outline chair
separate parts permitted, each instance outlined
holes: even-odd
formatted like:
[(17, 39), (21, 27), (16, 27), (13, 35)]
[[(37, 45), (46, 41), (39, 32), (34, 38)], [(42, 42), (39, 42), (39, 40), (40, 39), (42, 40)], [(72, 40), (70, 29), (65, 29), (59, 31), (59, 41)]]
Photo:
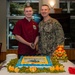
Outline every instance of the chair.
[(1, 54), (2, 43), (0, 43), (0, 52)]

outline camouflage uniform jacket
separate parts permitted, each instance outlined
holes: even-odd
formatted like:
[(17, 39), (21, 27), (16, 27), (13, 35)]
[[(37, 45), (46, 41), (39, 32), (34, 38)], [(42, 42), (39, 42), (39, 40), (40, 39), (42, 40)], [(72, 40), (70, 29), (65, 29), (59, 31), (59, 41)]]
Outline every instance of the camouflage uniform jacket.
[(40, 35), (39, 36), (39, 42), (38, 47), (39, 45), (39, 50), (41, 50), (41, 53), (44, 55), (50, 55), (51, 56), (53, 52), (57, 46), (57, 45), (61, 45), (64, 44), (64, 33), (61, 25), (56, 19), (52, 18), (49, 19), (49, 20), (45, 22), (42, 20), (39, 24), (39, 31)]

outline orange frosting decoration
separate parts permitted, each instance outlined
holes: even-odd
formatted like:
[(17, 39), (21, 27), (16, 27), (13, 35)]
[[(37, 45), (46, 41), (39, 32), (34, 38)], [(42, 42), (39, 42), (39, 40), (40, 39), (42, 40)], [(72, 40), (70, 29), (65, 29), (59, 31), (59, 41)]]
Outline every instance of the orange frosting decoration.
[(65, 49), (64, 51), (64, 46), (63, 45), (59, 45), (56, 49), (53, 54), (53, 58), (54, 57), (59, 60), (67, 60), (67, 55)]

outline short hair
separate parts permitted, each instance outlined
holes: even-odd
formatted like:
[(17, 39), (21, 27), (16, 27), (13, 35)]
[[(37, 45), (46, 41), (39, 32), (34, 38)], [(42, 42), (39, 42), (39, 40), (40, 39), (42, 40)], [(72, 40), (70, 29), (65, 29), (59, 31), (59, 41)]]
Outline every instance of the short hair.
[(25, 5), (24, 8), (25, 11), (25, 8), (33, 8), (31, 6)]
[(46, 4), (41, 5), (43, 6), (47, 6), (49, 9), (50, 11), (50, 7)]

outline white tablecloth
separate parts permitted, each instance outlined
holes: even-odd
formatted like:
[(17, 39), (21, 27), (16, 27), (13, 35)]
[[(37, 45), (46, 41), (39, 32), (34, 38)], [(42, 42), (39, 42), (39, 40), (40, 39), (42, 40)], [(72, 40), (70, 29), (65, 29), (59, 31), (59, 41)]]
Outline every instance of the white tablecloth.
[(0, 71), (0, 75), (75, 75), (75, 74), (69, 74), (68, 69), (68, 67), (75, 67), (75, 63), (74, 65), (73, 63), (69, 61), (67, 62), (61, 62), (65, 67), (65, 71), (67, 72), (59, 73), (35, 73), (37, 74), (33, 73), (32, 74), (30, 73), (9, 73), (6, 68), (2, 68)]

